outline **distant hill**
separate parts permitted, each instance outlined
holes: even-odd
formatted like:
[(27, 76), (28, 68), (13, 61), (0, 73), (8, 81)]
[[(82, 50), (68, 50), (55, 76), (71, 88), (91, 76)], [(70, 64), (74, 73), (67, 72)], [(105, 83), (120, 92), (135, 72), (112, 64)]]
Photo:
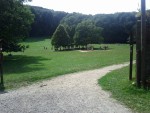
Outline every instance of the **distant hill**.
[(65, 17), (68, 13), (60, 11), (56, 11), (48, 9), (42, 8), (43, 7), (30, 6), (32, 12), (35, 16), (34, 22), (31, 27), (31, 30), (29, 34), (30, 34), (30, 37), (40, 37), (51, 36), (59, 24), (62, 18)]
[(52, 36), (59, 24), (64, 24), (64, 26), (68, 26), (67, 30), (68, 29), (70, 29), (70, 30), (69, 34), (71, 38), (73, 38), (75, 33), (75, 30), (78, 24), (86, 20), (89, 20), (94, 22), (97, 27), (99, 27), (103, 28), (102, 35), (104, 39), (104, 43), (127, 43), (128, 37), (129, 39), (129, 34), (131, 31), (136, 22), (136, 17), (134, 16), (138, 13), (134, 12), (126, 12), (111, 14), (105, 14), (87, 15), (79, 13), (68, 13), (61, 11), (56, 11), (48, 9), (42, 8), (43, 7), (30, 6), (31, 8), (32, 13), (35, 15), (35, 20), (31, 27), (30, 36), (31, 37), (43, 37)]

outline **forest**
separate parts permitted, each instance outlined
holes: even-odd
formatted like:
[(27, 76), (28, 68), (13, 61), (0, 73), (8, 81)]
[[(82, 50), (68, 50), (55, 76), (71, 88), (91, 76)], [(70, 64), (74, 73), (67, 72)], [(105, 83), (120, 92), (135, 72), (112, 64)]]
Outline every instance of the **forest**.
[(81, 46), (87, 46), (88, 44), (103, 43), (127, 43), (128, 41), (129, 35), (133, 28), (136, 22), (136, 12), (126, 12), (111, 14), (105, 14), (87, 15), (79, 13), (69, 13), (57, 11), (49, 10), (51, 9), (46, 9), (39, 7), (31, 6), (31, 11), (35, 16), (34, 22), (31, 27), (30, 36), (31, 37), (45, 37), (52, 36), (52, 45), (57, 49), (60, 47), (69, 48), (75, 45), (76, 47)]
[(88, 22), (93, 24), (93, 26), (100, 28), (101, 35), (104, 39), (104, 43), (127, 43), (127, 38), (128, 40), (130, 30), (132, 29), (136, 22), (136, 16), (135, 18), (136, 12), (126, 12), (111, 14), (102, 14), (90, 15), (86, 15), (78, 13), (70, 13), (55, 11), (39, 7), (31, 6), (31, 10), (32, 12), (35, 16), (34, 23), (33, 23), (31, 28), (30, 37), (37, 37), (52, 36), (54, 32), (59, 25), (60, 24), (64, 26), (66, 30), (70, 30), (70, 32), (68, 33), (70, 37), (71, 38), (75, 37), (77, 28), (81, 24)]

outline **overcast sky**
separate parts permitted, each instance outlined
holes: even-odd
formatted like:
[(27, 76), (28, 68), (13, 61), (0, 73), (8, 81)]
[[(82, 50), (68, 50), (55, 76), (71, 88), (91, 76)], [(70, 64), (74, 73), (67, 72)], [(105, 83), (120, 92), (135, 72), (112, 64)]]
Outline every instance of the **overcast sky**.
[[(28, 3), (28, 4), (36, 6), (40, 6), (45, 8), (52, 9), (56, 11), (63, 11), (71, 13), (72, 12), (77, 12), (85, 14), (92, 14), (107, 13), (123, 12), (138, 11), (137, 9), (141, 8), (140, 7), (140, 0), (32, 0), (32, 2)], [(150, 8), (149, 6), (146, 7)], [(150, 4), (150, 3), (146, 3), (149, 4)]]

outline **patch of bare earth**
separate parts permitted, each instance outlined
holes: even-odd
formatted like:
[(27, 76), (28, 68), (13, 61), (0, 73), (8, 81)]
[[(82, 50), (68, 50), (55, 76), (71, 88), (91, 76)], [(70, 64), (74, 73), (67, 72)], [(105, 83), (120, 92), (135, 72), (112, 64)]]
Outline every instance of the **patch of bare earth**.
[(99, 69), (87, 71), (75, 73), (57, 77), (58, 78), (53, 78), (52, 80), (44, 81), (41, 83), (36, 84), (23, 88), (13, 91), (7, 92), (9, 93), (0, 94), (0, 113), (131, 113), (132, 111), (122, 104), (114, 99), (110, 98), (110, 93), (103, 91), (101, 87), (98, 84), (98, 79), (105, 75), (109, 72), (113, 70), (121, 68), (128, 65), (126, 62), (125, 64), (115, 65)]
[(87, 52), (91, 52), (93, 50), (79, 50), (79, 52), (84, 52), (82, 53)]

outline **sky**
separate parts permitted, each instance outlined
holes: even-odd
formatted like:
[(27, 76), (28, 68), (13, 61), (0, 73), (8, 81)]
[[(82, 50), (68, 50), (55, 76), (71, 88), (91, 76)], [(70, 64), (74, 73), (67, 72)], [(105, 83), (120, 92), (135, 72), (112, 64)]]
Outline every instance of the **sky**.
[[(125, 12), (138, 11), (138, 10), (140, 7), (140, 0), (32, 0), (32, 2), (27, 3), (27, 4), (35, 6), (39, 6), (45, 8), (52, 9), (56, 11), (61, 11), (70, 12), (68, 13), (76, 12), (84, 14), (93, 14), (91, 15), (98, 14), (104, 14), (120, 12)], [(147, 6), (147, 8), (150, 8), (150, 6)], [(147, 4), (149, 4), (148, 2)]]

